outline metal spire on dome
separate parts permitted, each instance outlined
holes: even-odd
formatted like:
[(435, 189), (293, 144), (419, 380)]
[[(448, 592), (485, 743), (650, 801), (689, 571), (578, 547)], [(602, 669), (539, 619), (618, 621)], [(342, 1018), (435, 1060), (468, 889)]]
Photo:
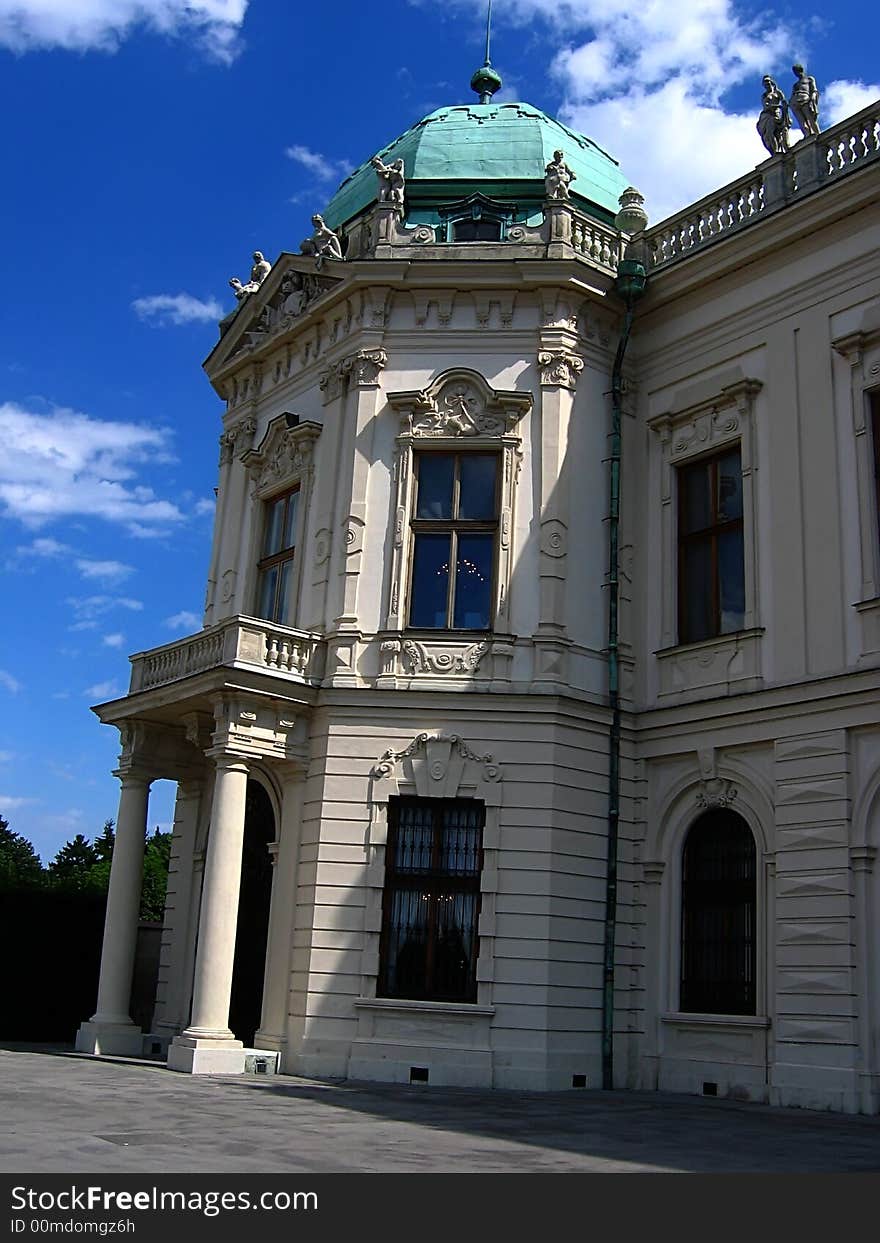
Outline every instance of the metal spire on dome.
[(484, 65), (475, 72), (471, 79), (470, 86), (479, 96), (479, 104), (490, 104), (493, 95), (502, 85), (502, 78), (491, 65), (490, 56), (490, 43), (492, 0), (488, 0), (486, 31), (486, 51)]

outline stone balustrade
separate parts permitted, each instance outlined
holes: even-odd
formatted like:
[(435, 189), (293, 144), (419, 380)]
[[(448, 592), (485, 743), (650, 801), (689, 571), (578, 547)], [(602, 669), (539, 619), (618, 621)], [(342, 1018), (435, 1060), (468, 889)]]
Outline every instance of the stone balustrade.
[(645, 237), (656, 268), (663, 267), (716, 240), (748, 226), (767, 212), (777, 210), (835, 179), (866, 166), (867, 162), (880, 157), (880, 104), (879, 100), (854, 116), (823, 132), (814, 139), (798, 141), (786, 154), (768, 159), (753, 172), (728, 185), (646, 231)]
[(620, 234), (613, 228), (572, 209), (571, 214), (571, 243), (574, 251), (599, 266), (615, 272), (621, 255)]
[(305, 632), (252, 618), (236, 616), (194, 635), (132, 657), (130, 693), (147, 690), (220, 667), (256, 668), (307, 683), (319, 683), (323, 670), (324, 644), (320, 638)]

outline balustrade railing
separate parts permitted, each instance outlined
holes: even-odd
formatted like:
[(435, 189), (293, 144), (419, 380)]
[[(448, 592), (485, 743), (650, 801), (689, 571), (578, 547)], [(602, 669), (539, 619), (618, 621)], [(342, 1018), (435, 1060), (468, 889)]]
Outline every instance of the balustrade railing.
[(144, 691), (222, 666), (237, 667), (246, 666), (255, 667), (307, 682), (318, 681), (322, 673), (323, 641), (311, 634), (256, 619), (234, 617), (200, 633), (132, 657), (130, 692)]
[(575, 211), (571, 211), (571, 244), (575, 251), (600, 266), (615, 270), (620, 258), (620, 235), (613, 229)]
[(653, 256), (653, 268), (662, 267), (718, 239), (753, 223), (765, 213), (779, 208), (841, 176), (861, 168), (880, 155), (880, 104), (880, 100), (854, 116), (822, 132), (816, 139), (799, 141), (785, 154), (768, 160), (757, 169), (646, 231), (645, 239)]

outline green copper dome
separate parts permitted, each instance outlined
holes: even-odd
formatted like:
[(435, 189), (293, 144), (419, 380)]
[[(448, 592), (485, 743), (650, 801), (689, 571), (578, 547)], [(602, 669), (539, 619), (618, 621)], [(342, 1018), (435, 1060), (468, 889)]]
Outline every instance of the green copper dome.
[[(576, 177), (570, 188), (573, 204), (609, 223), (617, 212), (619, 197), (629, 184), (616, 161), (596, 144), (528, 104), (488, 102), (446, 107), (434, 111), (378, 153), (385, 163), (403, 158), (407, 183), (407, 218), (415, 222), (431, 222), (442, 205), (478, 193), (496, 201), (516, 204), (518, 221), (539, 214), (544, 197), (544, 169), (559, 149)], [(376, 201), (376, 173), (367, 160), (342, 183), (323, 214), (328, 226), (338, 228)]]

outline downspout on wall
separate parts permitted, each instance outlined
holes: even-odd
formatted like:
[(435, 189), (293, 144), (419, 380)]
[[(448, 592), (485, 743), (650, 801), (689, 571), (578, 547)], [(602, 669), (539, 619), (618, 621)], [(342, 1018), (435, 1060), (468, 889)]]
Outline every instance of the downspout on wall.
[(611, 438), (609, 461), (609, 555), (608, 586), (609, 596), (607, 653), (609, 703), (612, 715), (609, 744), (609, 758), (606, 899), (604, 934), (602, 1025), (602, 1088), (613, 1090), (614, 989), (620, 789), (620, 748), (621, 726), (619, 658), (619, 541), (623, 364), (633, 322), (635, 303), (643, 295), (647, 281), (647, 248), (641, 236), (648, 222), (643, 207), (644, 198), (634, 188), (628, 188), (620, 198), (621, 210), (615, 220), (617, 227), (632, 237), (618, 266), (615, 288), (625, 303), (625, 315), (612, 372), (611, 396), (612, 400)]

